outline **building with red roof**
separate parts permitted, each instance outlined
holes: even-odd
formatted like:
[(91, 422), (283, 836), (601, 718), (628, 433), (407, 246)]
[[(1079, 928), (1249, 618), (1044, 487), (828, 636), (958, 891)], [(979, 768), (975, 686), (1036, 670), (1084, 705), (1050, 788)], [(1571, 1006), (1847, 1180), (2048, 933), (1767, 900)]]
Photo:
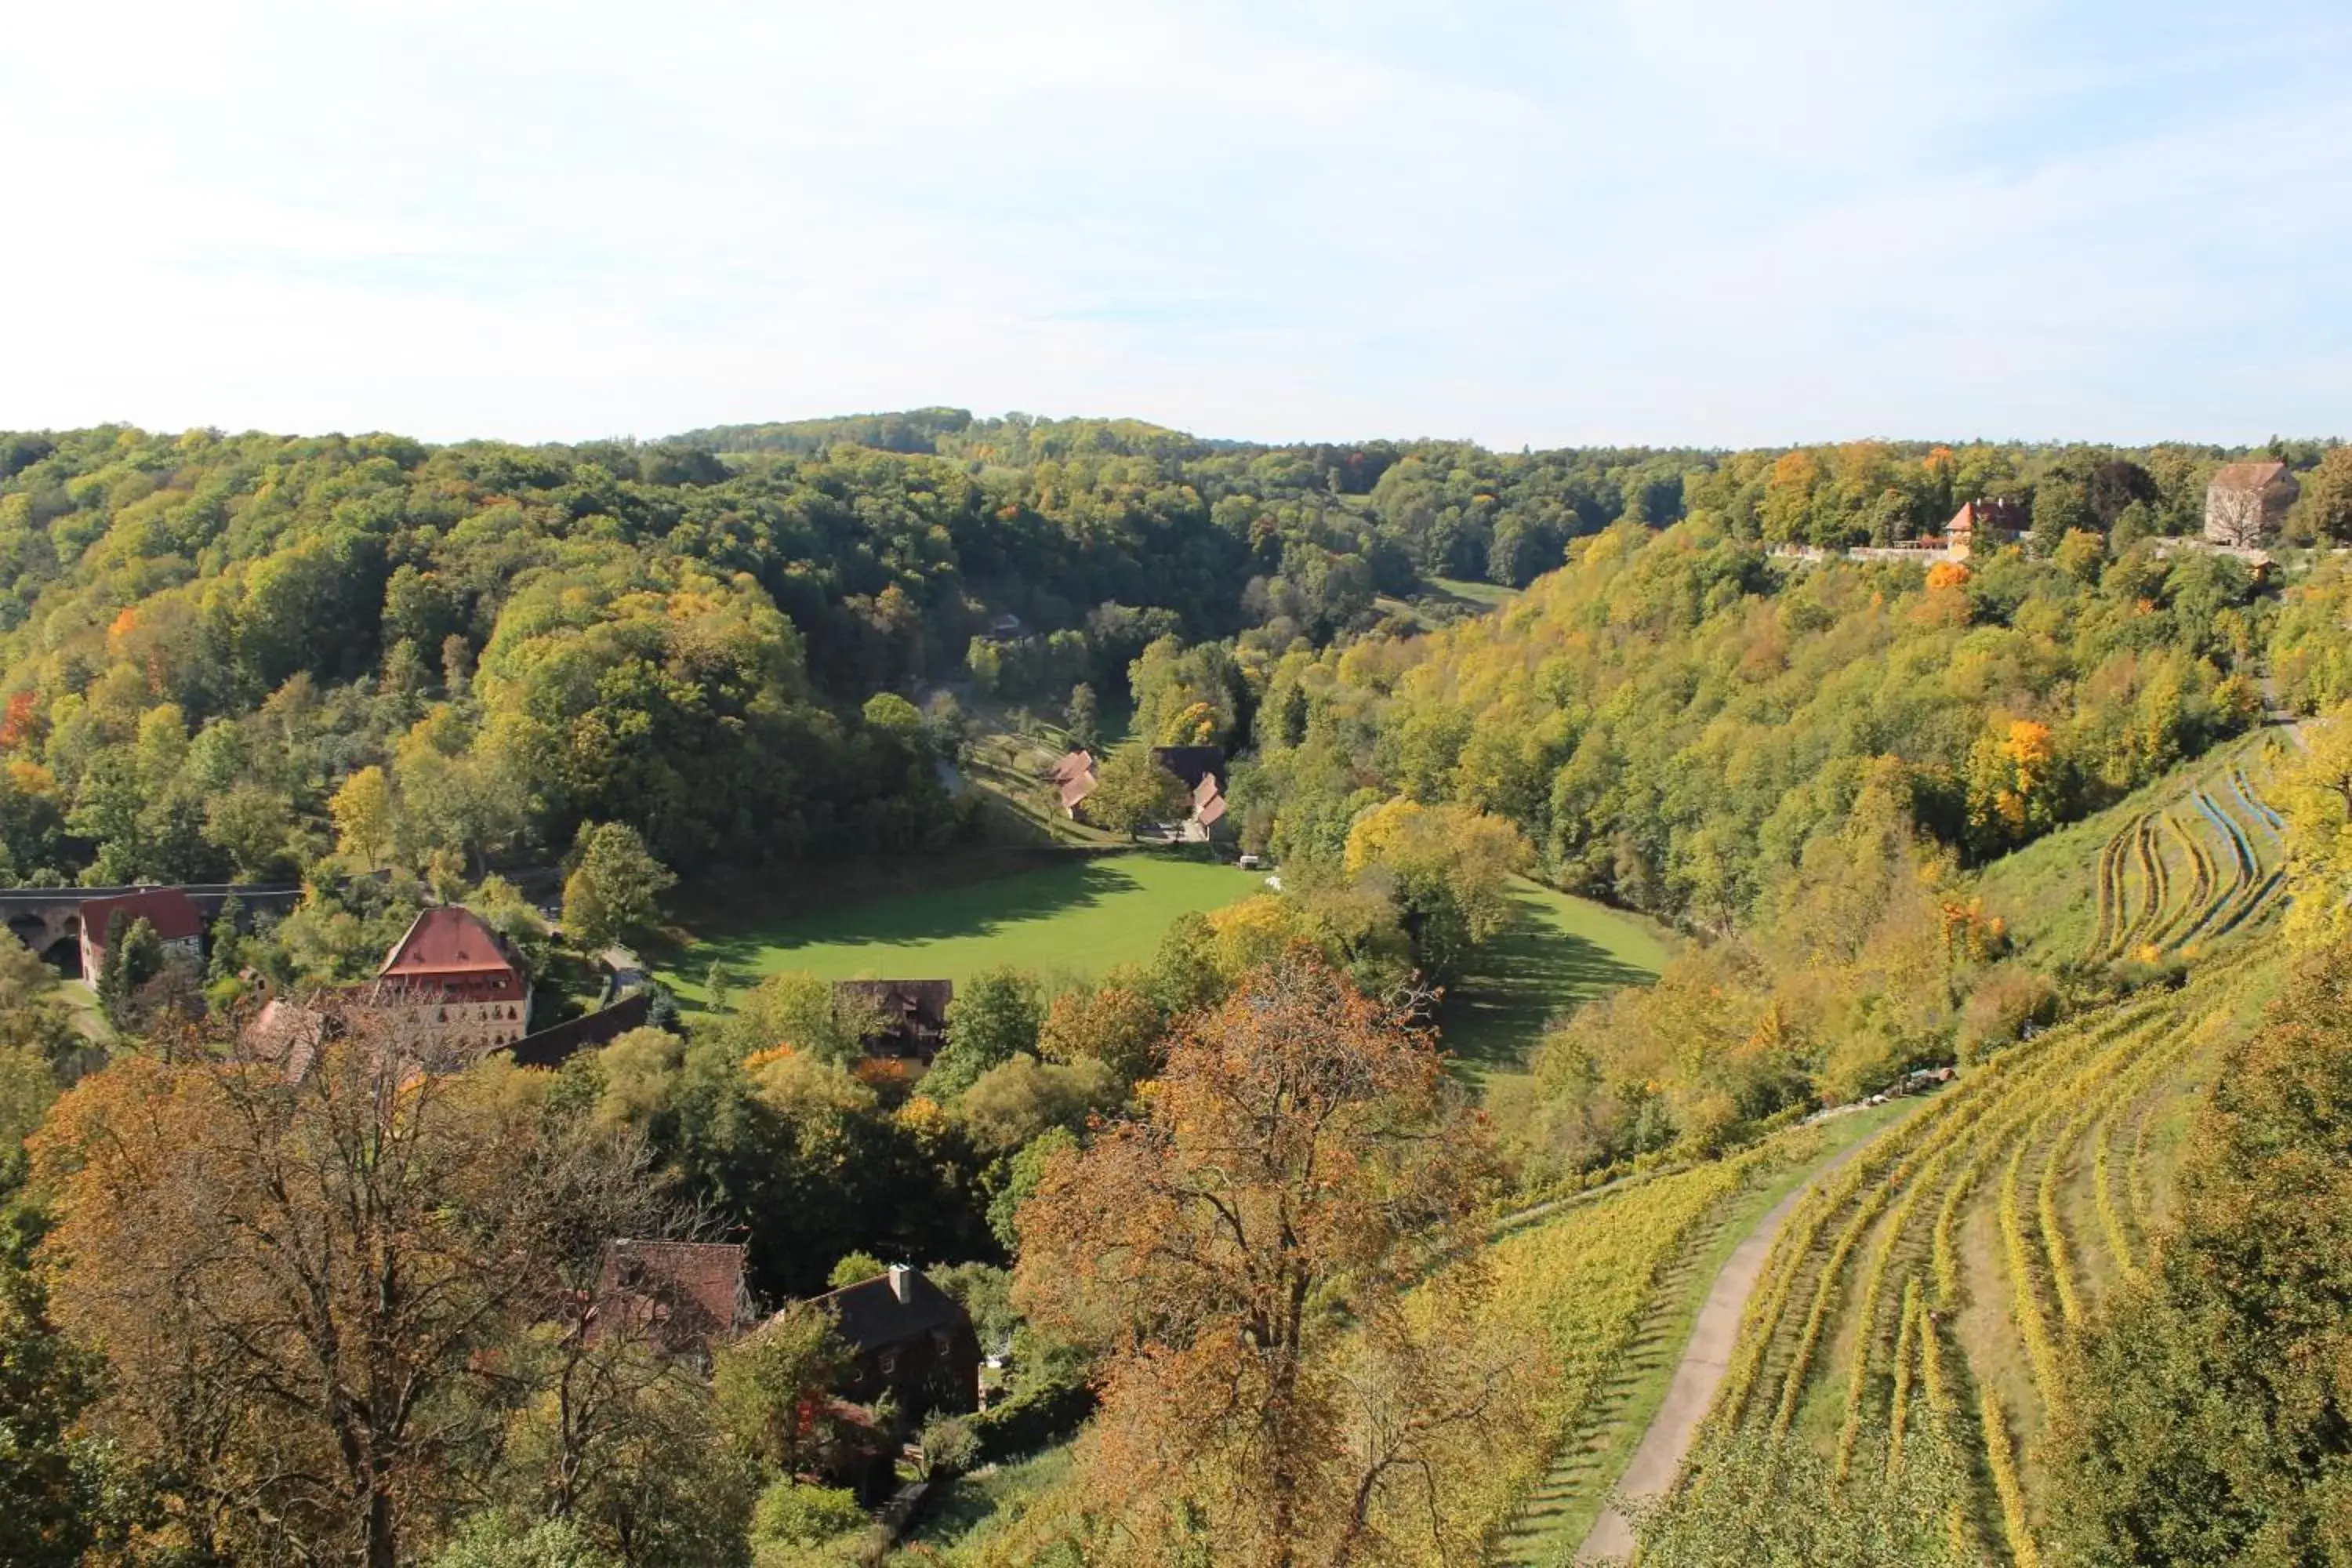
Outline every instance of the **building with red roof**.
[(105, 958), (109, 934), (118, 913), (125, 929), (143, 918), (155, 931), (166, 956), (202, 961), (204, 928), (201, 913), (189, 895), (180, 888), (153, 888), (110, 897), (89, 900), (80, 905), (82, 974), (94, 984)]
[(366, 987), (361, 1001), (387, 1023), (447, 1047), (484, 1050), (503, 1047), (520, 1038), (528, 1030), (529, 983), (499, 936), (469, 909), (453, 905), (424, 910), (388, 954), (374, 982)]
[(753, 1322), (755, 1315), (745, 1279), (745, 1248), (739, 1244), (618, 1239), (608, 1244), (600, 1271), (596, 1300), (597, 1327), (625, 1319), (667, 1353), (705, 1353)]
[(1079, 805), (1096, 786), (1097, 780), (1097, 765), (1090, 752), (1083, 749), (1076, 749), (1064, 754), (1053, 766), (1049, 777), (1056, 790), (1059, 803), (1066, 816), (1075, 819)]

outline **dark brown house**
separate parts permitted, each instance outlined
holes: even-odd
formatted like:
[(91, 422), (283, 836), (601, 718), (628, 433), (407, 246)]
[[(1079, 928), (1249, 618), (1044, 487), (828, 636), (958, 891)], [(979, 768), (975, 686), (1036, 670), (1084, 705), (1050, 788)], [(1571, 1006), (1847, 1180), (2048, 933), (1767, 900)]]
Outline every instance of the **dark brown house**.
[(854, 1353), (854, 1366), (848, 1378), (835, 1393), (867, 1406), (887, 1394), (894, 1394), (906, 1419), (913, 1423), (934, 1410), (960, 1414), (978, 1408), (981, 1354), (975, 1331), (963, 1307), (917, 1269), (896, 1264), (881, 1274), (816, 1299), (835, 1320), (837, 1332)]
[(879, 1023), (865, 1040), (866, 1056), (930, 1062), (944, 1042), (948, 1010), (954, 992), (951, 980), (851, 980), (835, 982), (836, 995), (874, 1009)]

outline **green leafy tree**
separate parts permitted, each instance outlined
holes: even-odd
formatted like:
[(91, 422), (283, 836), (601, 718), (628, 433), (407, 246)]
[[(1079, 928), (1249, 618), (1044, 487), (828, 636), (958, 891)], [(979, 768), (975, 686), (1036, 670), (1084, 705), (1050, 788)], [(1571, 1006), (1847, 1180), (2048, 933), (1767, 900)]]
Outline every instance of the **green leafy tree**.
[(1097, 693), (1091, 684), (1082, 681), (1073, 686), (1065, 711), (1065, 723), (1072, 747), (1091, 751), (1101, 744), (1100, 716)]
[(574, 865), (563, 887), (564, 920), (568, 933), (583, 950), (595, 951), (655, 926), (659, 920), (658, 895), (676, 883), (676, 876), (653, 857), (635, 829), (621, 822), (584, 825), (575, 844)]
[(395, 840), (396, 827), (394, 803), (389, 777), (382, 767), (372, 765), (354, 772), (330, 800), (330, 813), (339, 836), (339, 848), (363, 867), (373, 867)]
[(1191, 799), (1181, 779), (1155, 761), (1149, 748), (1132, 744), (1116, 751), (1098, 769), (1096, 786), (1086, 797), (1081, 811), (1087, 820), (1109, 831), (1133, 836), (1149, 824), (1180, 819), (1187, 814)]
[(786, 1477), (773, 1482), (760, 1495), (751, 1518), (751, 1540), (762, 1561), (846, 1563), (855, 1560), (845, 1552), (818, 1558), (808, 1555), (842, 1544), (869, 1529), (869, 1521), (852, 1493), (845, 1489), (814, 1486)]
[(711, 1382), (721, 1418), (741, 1449), (773, 1470), (793, 1473), (813, 1468), (824, 1455), (834, 1433), (825, 1397), (848, 1368), (848, 1353), (826, 1312), (811, 1303), (796, 1301), (746, 1335), (716, 1352)]
[(2336, 543), (2352, 540), (2352, 445), (2331, 447), (2311, 471), (2300, 476), (2301, 493), (2290, 520), (2293, 531), (2306, 539)]
[(163, 944), (152, 924), (142, 916), (132, 921), (120, 909), (110, 916), (106, 944), (96, 989), (101, 1010), (119, 1028), (131, 1026), (132, 1000), (140, 989), (163, 972), (165, 958)]
[(2053, 1437), (2053, 1522), (2072, 1562), (2150, 1565), (2199, 1562), (2327, 1565), (2352, 1563), (2352, 1428), (2347, 1428), (2344, 1371), (2352, 1357), (2352, 950), (2332, 945), (2304, 960), (2239, 1058), (2217, 1077), (2183, 1166), (2178, 1228), (2158, 1248), (2146, 1281), (2125, 1290), (2072, 1365)]
[(223, 901), (209, 931), (208, 942), (207, 979), (215, 982), (235, 978), (243, 966), (243, 949), (246, 939), (240, 929), (243, 919), (243, 904), (235, 894), (230, 894)]
[(1034, 974), (1010, 965), (982, 971), (957, 989), (947, 1016), (947, 1041), (923, 1079), (926, 1095), (945, 1101), (969, 1088), (986, 1071), (1012, 1060), (1017, 1053), (1035, 1051), (1045, 1012), (1041, 988)]
[[(77, 1432), (76, 1420), (95, 1398), (100, 1366), (96, 1359), (71, 1343), (47, 1318), (47, 1290), (26, 1256), (38, 1224), (13, 1204), (0, 1207), (0, 1561), (27, 1568), (72, 1568), (109, 1525), (109, 1514), (135, 1500), (132, 1477), (110, 1475), (103, 1447)], [(11, 1118), (0, 1113), (0, 1133), (23, 1131), (4, 1125)], [(0, 1167), (16, 1159), (13, 1139)], [(8, 1064), (0, 1061), (0, 1079), (5, 1079)]]
[(879, 1258), (863, 1250), (854, 1250), (844, 1255), (832, 1268), (827, 1281), (830, 1288), (838, 1289), (876, 1278), (886, 1272), (886, 1266)]
[(488, 1512), (468, 1521), (452, 1542), (430, 1560), (430, 1568), (625, 1568), (621, 1560), (605, 1553), (580, 1526), (569, 1519), (544, 1520), (525, 1526), (504, 1512)]

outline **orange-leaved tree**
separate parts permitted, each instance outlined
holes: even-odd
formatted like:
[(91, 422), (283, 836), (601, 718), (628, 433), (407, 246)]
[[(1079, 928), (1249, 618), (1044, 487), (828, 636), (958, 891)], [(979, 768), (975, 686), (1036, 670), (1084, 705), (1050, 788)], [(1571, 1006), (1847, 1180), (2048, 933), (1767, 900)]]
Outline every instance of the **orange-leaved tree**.
[(1021, 1215), (1017, 1297), (1038, 1322), (1096, 1351), (1101, 1408), (1077, 1450), (1087, 1556), (1107, 1563), (1214, 1562), (1270, 1567), (1471, 1558), (1479, 1545), (1462, 1482), (1480, 1470), (1473, 1453), (1528, 1419), (1536, 1361), (1524, 1345), (1468, 1332), (1484, 1282), (1475, 1245), (1490, 1165), (1485, 1129), (1463, 1110), (1436, 1053), (1401, 1005), (1369, 1001), (1318, 959), (1299, 952), (1252, 971), (1224, 1003), (1180, 1025), (1162, 1076), (1142, 1090), (1143, 1115), (1100, 1130), (1088, 1147), (1055, 1157)]

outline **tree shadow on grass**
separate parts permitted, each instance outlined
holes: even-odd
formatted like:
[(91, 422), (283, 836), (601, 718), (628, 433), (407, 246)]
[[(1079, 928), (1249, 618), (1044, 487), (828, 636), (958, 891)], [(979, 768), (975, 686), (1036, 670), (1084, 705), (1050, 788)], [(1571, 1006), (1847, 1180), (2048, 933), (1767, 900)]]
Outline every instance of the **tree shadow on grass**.
[(1589, 939), (1560, 929), (1546, 917), (1534, 900), (1522, 896), (1515, 921), (1484, 952), (1476, 968), (1449, 991), (1439, 1014), (1441, 1040), (1459, 1066), (1475, 1072), (1523, 1069), (1531, 1049), (1549, 1024), (1583, 1001), (1631, 984), (1654, 981), (1653, 972), (1627, 963)]
[(1052, 920), (1140, 889), (1129, 871), (1106, 859), (1070, 860), (986, 881), (941, 889), (935, 892), (894, 895), (822, 915), (790, 917), (704, 938), (692, 950), (697, 963), (722, 964), (740, 976), (796, 967), (793, 954), (806, 948), (874, 947), (878, 961), (884, 950), (952, 939), (986, 937), (1015, 924)]

